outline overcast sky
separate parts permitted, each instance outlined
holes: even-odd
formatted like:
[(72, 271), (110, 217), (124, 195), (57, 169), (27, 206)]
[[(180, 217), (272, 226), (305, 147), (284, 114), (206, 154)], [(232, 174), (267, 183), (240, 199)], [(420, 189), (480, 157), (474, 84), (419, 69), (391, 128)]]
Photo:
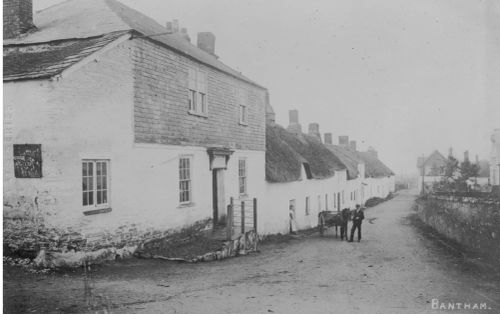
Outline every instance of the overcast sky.
[[(288, 109), (298, 109), (304, 132), (310, 122), (319, 122), (321, 133), (332, 132), (335, 139), (339, 135), (348, 135), (358, 142), (358, 148), (376, 147), (383, 161), (397, 173), (416, 172), (416, 157), (436, 149), (446, 154), (450, 145), (459, 156), (467, 149), (484, 159), (488, 158), (491, 144), (489, 138), (494, 128), (500, 128), (500, 0), (310, 0), (306, 1), (246, 0), (122, 0), (121, 2), (155, 19), (162, 24), (175, 18), (179, 20), (182, 27), (187, 27), (193, 43), (199, 31), (213, 31), (217, 37), (216, 50), (222, 61), (269, 89), (278, 124), (288, 126)], [(61, 1), (53, 0), (34, 0), (35, 10), (40, 9)]]

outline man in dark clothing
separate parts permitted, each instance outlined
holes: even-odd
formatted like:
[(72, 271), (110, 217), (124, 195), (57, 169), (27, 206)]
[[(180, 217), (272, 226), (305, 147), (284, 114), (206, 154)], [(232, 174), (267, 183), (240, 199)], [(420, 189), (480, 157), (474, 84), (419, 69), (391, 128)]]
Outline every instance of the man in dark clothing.
[(356, 228), (358, 231), (358, 242), (360, 242), (361, 238), (361, 227), (362, 221), (364, 218), (363, 208), (362, 210), (360, 207), (360, 205), (356, 205), (356, 210), (353, 216), (353, 225), (351, 231), (350, 242), (353, 242), (353, 239)]
[(346, 208), (342, 210), (341, 215), (342, 220), (341, 225), (341, 240), (345, 239), (344, 238), (344, 236), (347, 242), (348, 238), (348, 221), (350, 217), (350, 213), (348, 208)]

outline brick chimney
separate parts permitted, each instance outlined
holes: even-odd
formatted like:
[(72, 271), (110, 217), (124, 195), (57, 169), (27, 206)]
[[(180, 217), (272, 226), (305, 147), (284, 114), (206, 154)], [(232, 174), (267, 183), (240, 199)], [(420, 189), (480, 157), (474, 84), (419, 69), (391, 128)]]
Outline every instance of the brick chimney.
[(464, 161), (469, 161), (469, 151), (465, 151), (464, 154)]
[(349, 146), (352, 151), (356, 151), (357, 149), (357, 142), (353, 140), (349, 142)]
[(33, 25), (33, 5), (32, 0), (3, 0), (3, 35), (4, 39), (9, 39), (17, 37), (22, 34), (23, 34), (36, 27)]
[(453, 155), (453, 148), (451, 147), (449, 148), (448, 157), (454, 156)]
[(324, 133), (324, 143), (326, 144), (333, 145), (333, 140), (332, 133)]
[(287, 129), (291, 132), (297, 135), (301, 135), (302, 133), (302, 128), (300, 124), (299, 123), (299, 115), (298, 110), (289, 110), (289, 125)]
[(349, 136), (339, 136), (338, 141), (339, 139), (339, 146), (345, 147), (348, 148), (349, 146)]
[(199, 32), (197, 38), (197, 47), (212, 55), (216, 57), (217, 57), (215, 53), (215, 44), (216, 38), (214, 34), (210, 32)]
[(322, 142), (321, 136), (319, 130), (319, 124), (317, 123), (310, 123), (309, 126), (308, 131), (308, 135), (315, 138), (316, 139), (320, 142)]

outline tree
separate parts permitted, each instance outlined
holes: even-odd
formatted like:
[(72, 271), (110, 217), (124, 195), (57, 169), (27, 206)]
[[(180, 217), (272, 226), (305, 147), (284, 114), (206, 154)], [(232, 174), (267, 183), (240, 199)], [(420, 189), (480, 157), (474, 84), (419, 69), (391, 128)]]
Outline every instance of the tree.
[(477, 177), (481, 167), (477, 164), (472, 164), (469, 160), (465, 160), (461, 163), (455, 158), (453, 156), (449, 156), (446, 162), (444, 169), (444, 174), (441, 180), (434, 185), (434, 189), (439, 191), (448, 192), (468, 192), (468, 179)]
[(474, 178), (478, 176), (480, 170), (480, 166), (478, 164), (474, 164), (472, 163), (468, 160), (464, 160), (460, 165), (460, 176), (459, 180), (465, 182), (470, 178)]

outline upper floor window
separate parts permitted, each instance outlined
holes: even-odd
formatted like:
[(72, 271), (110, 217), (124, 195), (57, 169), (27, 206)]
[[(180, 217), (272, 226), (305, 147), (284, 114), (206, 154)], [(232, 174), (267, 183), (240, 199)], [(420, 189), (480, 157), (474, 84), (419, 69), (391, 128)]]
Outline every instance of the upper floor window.
[(318, 208), (318, 212), (321, 212), (322, 208), (321, 203), (321, 197), (322, 196), (318, 195), (317, 200)]
[(325, 210), (329, 211), (327, 210), (329, 210), (329, 207), (328, 204), (329, 206), (328, 201), (328, 194), (325, 194)]
[(199, 115), (206, 116), (208, 112), (207, 99), (207, 74), (199, 69), (193, 68), (188, 68), (188, 91), (189, 109), (189, 113)]
[(246, 163), (246, 159), (239, 159), (238, 169), (239, 179), (239, 195), (243, 195), (247, 194), (247, 174)]
[(179, 160), (179, 200), (181, 204), (186, 204), (192, 202), (192, 195), (191, 172), (191, 158), (187, 157), (181, 157)]
[(239, 108), (239, 123), (243, 125), (248, 125), (248, 120), (247, 107), (244, 105), (240, 105)]
[(109, 160), (82, 160), (82, 204), (86, 209), (91, 208), (101, 208), (109, 206)]

